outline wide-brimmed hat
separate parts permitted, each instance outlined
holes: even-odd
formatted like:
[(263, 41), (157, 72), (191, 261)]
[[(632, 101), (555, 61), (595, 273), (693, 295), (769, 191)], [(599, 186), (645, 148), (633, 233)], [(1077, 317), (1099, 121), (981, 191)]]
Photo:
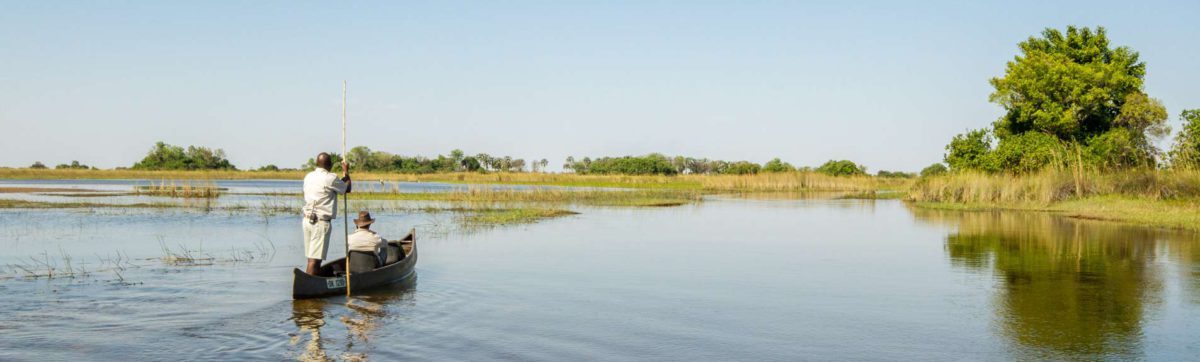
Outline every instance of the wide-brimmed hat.
[(361, 227), (366, 226), (372, 224), (375, 220), (371, 216), (369, 212), (364, 210), (365, 211), (360, 211), (358, 218), (353, 220), (357, 227)]

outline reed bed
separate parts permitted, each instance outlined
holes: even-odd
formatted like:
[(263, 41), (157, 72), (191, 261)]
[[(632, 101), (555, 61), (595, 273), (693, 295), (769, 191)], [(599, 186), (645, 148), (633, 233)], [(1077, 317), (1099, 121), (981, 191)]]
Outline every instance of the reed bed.
[[(825, 191), (861, 191), (879, 189), (905, 189), (911, 181), (902, 179), (890, 179), (867, 176), (847, 177), (830, 176), (810, 171), (802, 171), (779, 173), (762, 173), (755, 175), (582, 175), (570, 173), (470, 173), (466, 172), (425, 174), (412, 174), (357, 172), (352, 172), (353, 177), (360, 181), (448, 182), (453, 183), (534, 185), (612, 188), (701, 190), (719, 192), (800, 191), (806, 190)], [(0, 179), (166, 179), (189, 180), (242, 179), (301, 179), (306, 172), (297, 170), (279, 171), (238, 171), (230, 170), (208, 171), (158, 171), (136, 170), (0, 169)]]
[(353, 199), (364, 200), (446, 201), (451, 202), (476, 203), (516, 202), (535, 203), (558, 203), (579, 204), (595, 206), (676, 206), (699, 201), (703, 198), (702, 192), (695, 190), (655, 190), (651, 189), (620, 191), (588, 190), (571, 190), (538, 188), (527, 190), (499, 190), (483, 187), (474, 187), (464, 191), (411, 193), (397, 192), (355, 192), (350, 194)]
[(911, 181), (903, 179), (889, 179), (867, 176), (837, 177), (814, 172), (801, 171), (799, 172), (765, 173), (753, 175), (722, 175), (680, 176), (684, 178), (695, 179), (706, 191), (761, 192), (806, 191), (872, 191), (880, 189), (906, 189)]
[(1132, 170), (1109, 172), (1085, 171), (1079, 172), (1052, 170), (1023, 176), (979, 174), (975, 173), (959, 173), (918, 179), (908, 191), (908, 200), (920, 202), (1003, 204), (1012, 203), (1035, 203), (1046, 204), (1070, 200), (1101, 196), (1115, 196), (1153, 200), (1187, 199), (1200, 197), (1200, 171)]
[(223, 189), (217, 187), (214, 183), (210, 182), (202, 183), (169, 181), (163, 180), (156, 184), (152, 183), (145, 186), (134, 186), (134, 195), (164, 196), (180, 198), (200, 198), (209, 199), (219, 197)]
[(475, 227), (505, 225), (533, 223), (545, 219), (574, 215), (579, 214), (573, 211), (557, 209), (531, 208), (503, 208), (499, 209), (480, 209), (462, 213), (459, 222), (465, 227)]

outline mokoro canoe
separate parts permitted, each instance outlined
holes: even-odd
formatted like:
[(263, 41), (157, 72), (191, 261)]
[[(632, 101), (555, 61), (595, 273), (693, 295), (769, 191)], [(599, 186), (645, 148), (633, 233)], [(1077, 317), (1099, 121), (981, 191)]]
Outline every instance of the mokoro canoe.
[[(401, 282), (415, 277), (415, 266), (418, 255), (416, 245), (415, 229), (399, 242), (401, 247), (405, 252), (405, 258), (367, 272), (357, 273), (351, 273), (350, 281), (352, 294), (374, 288)], [(346, 278), (341, 275), (333, 277), (321, 277), (311, 275), (302, 270), (294, 268), (293, 299), (304, 299), (338, 295), (346, 295)], [(322, 265), (322, 269), (328, 270), (334, 265), (344, 265), (345, 258), (341, 258)], [(388, 241), (393, 244), (397, 241)]]

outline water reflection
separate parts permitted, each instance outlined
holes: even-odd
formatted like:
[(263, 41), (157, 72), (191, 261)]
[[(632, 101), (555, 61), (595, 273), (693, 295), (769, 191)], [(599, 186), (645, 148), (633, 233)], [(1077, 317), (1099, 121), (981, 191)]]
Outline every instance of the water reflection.
[[(416, 285), (415, 278), (408, 282), (350, 298), (292, 300), (292, 321), (298, 329), (297, 333), (292, 334), (290, 345), (297, 349), (295, 355), (299, 361), (332, 361), (331, 354), (342, 360), (367, 360), (367, 355), (362, 352), (355, 352), (356, 343), (368, 344), (373, 334), (386, 324), (390, 329), (403, 328), (396, 323), (397, 319), (390, 316), (389, 308), (402, 308), (410, 306)], [(334, 333), (332, 340), (343, 339), (344, 343), (332, 345), (331, 339), (324, 336), (322, 329), (334, 319), (345, 327), (346, 334)], [(330, 348), (341, 348), (340, 353), (329, 352)]]
[[(954, 226), (956, 230), (945, 237), (945, 252), (951, 264), (960, 269), (993, 275), (1000, 285), (994, 299), (998, 331), (1016, 345), (1016, 350), (1033, 358), (1091, 358), (1102, 357), (1129, 358), (1142, 356), (1143, 323), (1149, 313), (1158, 309), (1162, 302), (1164, 278), (1167, 272), (1156, 260), (1165, 257), (1180, 258), (1187, 266), (1199, 256), (1192, 234), (1109, 223), (1077, 220), (1038, 213), (992, 212), (963, 212), (913, 209), (918, 220)], [(1193, 292), (1198, 289), (1196, 267), (1187, 278)]]

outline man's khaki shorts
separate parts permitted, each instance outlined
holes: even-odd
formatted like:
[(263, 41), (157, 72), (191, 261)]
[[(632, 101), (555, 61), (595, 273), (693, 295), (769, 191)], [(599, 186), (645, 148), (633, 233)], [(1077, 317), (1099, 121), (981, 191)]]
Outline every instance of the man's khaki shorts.
[(302, 220), (305, 245), (305, 254), (307, 258), (325, 260), (327, 255), (331, 229), (330, 221), (324, 220), (318, 220), (316, 223), (312, 223), (306, 218)]

